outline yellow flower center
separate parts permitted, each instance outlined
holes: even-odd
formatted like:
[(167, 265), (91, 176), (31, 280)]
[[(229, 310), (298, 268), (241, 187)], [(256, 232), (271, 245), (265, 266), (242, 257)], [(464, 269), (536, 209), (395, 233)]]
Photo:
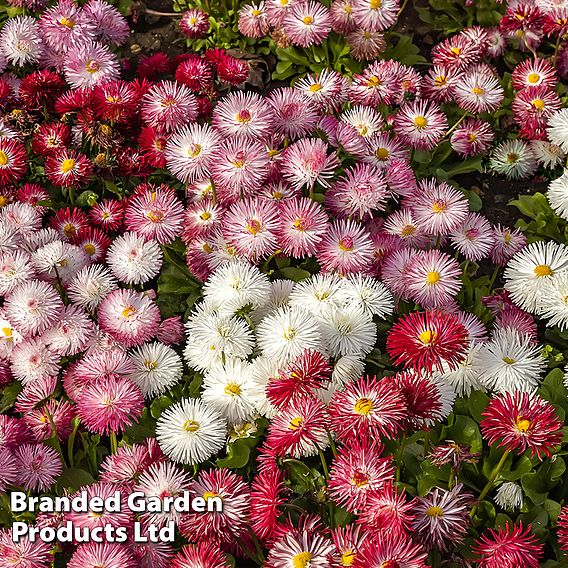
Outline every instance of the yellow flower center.
[(69, 18), (63, 17), (59, 20), (59, 22), (60, 24), (65, 27), (69, 29), (73, 29), (75, 25), (75, 21)]
[(363, 397), (357, 400), (354, 405), (354, 411), (358, 414), (365, 416), (367, 416), (373, 411), (374, 407), (372, 400)]
[(230, 383), (228, 384), (227, 384), (224, 390), (225, 394), (235, 397), (235, 396), (239, 396), (241, 393), (241, 388), (238, 384), (234, 383)]
[(436, 518), (440, 518), (444, 516), (444, 512), (442, 508), (437, 506), (432, 506), (428, 508), (427, 508), (425, 512), (427, 516)]
[(96, 249), (94, 245), (90, 243), (86, 243), (88, 244), (85, 244), (83, 248), (84, 248), (85, 253), (89, 255), (90, 256), (94, 255), (96, 253)]
[(382, 161), (386, 161), (389, 157), (390, 153), (388, 149), (384, 147), (379, 147), (375, 152), (375, 156), (378, 160)]
[(9, 158), (6, 152), (0, 150), (0, 166), (4, 166), (8, 165), (9, 162)]
[(193, 420), (189, 419), (187, 420), (186, 420), (182, 427), (185, 431), (189, 433), (193, 433), (199, 430), (200, 426), (198, 422), (197, 422)]
[(289, 429), (295, 431), (301, 428), (303, 424), (303, 419), (301, 416), (297, 416), (291, 420), (289, 425)]
[(545, 108), (545, 101), (539, 98), (535, 98), (531, 103), (531, 104), (535, 109), (539, 111), (543, 111)]
[(347, 567), (348, 567), (352, 566), (355, 560), (356, 556), (356, 552), (352, 550), (347, 550), (342, 553), (341, 558), (341, 562), (342, 566)]
[(546, 265), (538, 265), (534, 268), (534, 272), (535, 276), (539, 278), (552, 276), (554, 273), (550, 266)]
[(433, 344), (436, 340), (437, 336), (436, 332), (432, 330), (426, 330), (422, 332), (421, 332), (418, 337), (419, 341), (424, 345), (429, 345)]
[(292, 558), (292, 564), (293, 568), (308, 568), (310, 565), (313, 557), (312, 553), (306, 551), (300, 553), (296, 555)]
[(537, 84), (540, 80), (541, 78), (539, 74), (535, 73), (530, 73), (527, 78), (527, 81), (531, 84)]
[(527, 433), (530, 429), (532, 425), (531, 421), (526, 419), (524, 419), (520, 416), (518, 416), (515, 422), (516, 427), (520, 433)]
[(428, 125), (428, 121), (426, 117), (419, 115), (414, 118), (414, 124), (417, 128), (422, 129), (426, 128)]
[(75, 167), (76, 163), (74, 159), (68, 158), (63, 161), (61, 165), (61, 170), (63, 173), (67, 173), (73, 169)]
[(427, 273), (426, 278), (426, 282), (429, 284), (433, 285), (439, 282), (439, 281), (441, 277), (440, 273), (436, 271), (431, 271)]

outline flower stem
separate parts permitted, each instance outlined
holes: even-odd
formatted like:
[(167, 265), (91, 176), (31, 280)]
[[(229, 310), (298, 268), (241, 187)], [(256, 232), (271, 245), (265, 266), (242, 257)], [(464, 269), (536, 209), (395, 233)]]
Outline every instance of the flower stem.
[[(481, 503), (486, 496), (492, 488), (494, 484), (496, 479), (500, 472), (506, 460), (509, 455), (510, 451), (506, 450), (500, 460), (494, 468), (489, 478), (487, 483), (479, 495), (478, 504)], [(473, 517), (478, 508), (478, 505), (475, 505), (472, 509), (470, 513), (470, 517)]]
[(112, 455), (117, 453), (118, 445), (116, 434), (114, 431), (110, 431), (110, 441), (111, 451)]

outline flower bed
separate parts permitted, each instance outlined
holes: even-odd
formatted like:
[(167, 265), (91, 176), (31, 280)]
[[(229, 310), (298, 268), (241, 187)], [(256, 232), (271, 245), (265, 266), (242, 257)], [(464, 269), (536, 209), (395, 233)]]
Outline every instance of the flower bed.
[[(172, 14), (128, 2), (15, 0), (0, 4), (0, 340), (0, 567), (207, 568), (262, 566), (269, 568), (559, 567), (565, 565), (568, 540), (565, 476), (568, 333), (568, 182), (563, 170), (568, 150), (567, 63), (568, 4), (562, 0), (519, 3), (374, 0), (270, 0), (258, 3), (174, 3)], [(158, 50), (141, 47), (157, 27), (176, 39)], [(509, 209), (494, 211), (501, 186), (514, 198)], [(32, 510), (16, 509), (19, 498)]]

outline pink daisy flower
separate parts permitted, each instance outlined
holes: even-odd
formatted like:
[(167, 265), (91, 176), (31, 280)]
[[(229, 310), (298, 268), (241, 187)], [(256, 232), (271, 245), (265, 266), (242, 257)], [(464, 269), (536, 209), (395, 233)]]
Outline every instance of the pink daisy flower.
[(408, 296), (425, 308), (441, 308), (454, 298), (462, 287), (461, 272), (458, 261), (447, 254), (435, 249), (422, 251), (409, 262), (405, 275), (405, 280)]
[(179, 234), (182, 226), (184, 213), (183, 205), (173, 189), (163, 184), (159, 186), (151, 184), (142, 184), (137, 186), (133, 195), (128, 198), (124, 213), (125, 228), (148, 240), (154, 239), (163, 244), (171, 243)]
[(284, 253), (296, 258), (301, 258), (305, 256), (315, 256), (328, 228), (328, 217), (321, 205), (307, 197), (302, 197), (284, 201), (280, 206), (278, 215), (279, 219), (278, 242)]
[(369, 442), (367, 438), (355, 439), (352, 443), (340, 448), (331, 468), (328, 488), (331, 498), (347, 510), (356, 514), (366, 508), (368, 497), (383, 487), (386, 482), (394, 480), (394, 469), (391, 457), (381, 457), (382, 447), (379, 442)]
[(339, 165), (339, 161), (334, 151), (328, 156), (328, 145), (320, 139), (302, 139), (289, 146), (284, 152), (282, 158), (282, 172), (284, 177), (294, 186), (299, 188), (308, 187), (312, 192), (316, 182), (325, 188), (329, 187), (329, 180), (334, 174), (336, 169)]
[(495, 134), (488, 122), (471, 118), (467, 118), (452, 134), (450, 141), (453, 150), (464, 157), (468, 157), (486, 153), (491, 147), (495, 138)]
[(267, 14), (264, 2), (261, 0), (258, 4), (254, 3), (244, 5), (239, 12), (238, 27), (239, 30), (244, 36), (256, 38), (260, 38), (268, 34), (270, 30), (270, 26), (268, 22)]
[(146, 124), (164, 132), (171, 132), (183, 126), (196, 120), (198, 112), (196, 98), (188, 87), (172, 81), (161, 81), (150, 88), (142, 98), (141, 115)]
[(351, 220), (344, 219), (333, 222), (317, 251), (317, 259), (324, 271), (329, 272), (336, 271), (342, 274), (366, 271), (373, 259), (374, 248), (370, 236), (362, 226)]
[(441, 110), (437, 103), (430, 101), (420, 100), (404, 104), (397, 113), (394, 120), (394, 129), (404, 142), (417, 149), (424, 150), (431, 150), (442, 140), (448, 127), (446, 116)]
[(407, 410), (404, 397), (391, 380), (385, 379), (381, 380), (376, 377), (363, 377), (347, 385), (344, 390), (338, 391), (333, 395), (329, 408), (332, 430), (341, 440), (353, 441), (358, 438), (363, 439), (371, 435), (372, 439), (381, 437), (394, 438), (402, 429)]
[(328, 35), (331, 30), (331, 17), (328, 9), (322, 4), (313, 0), (308, 0), (292, 4), (292, 5), (286, 12), (285, 16), (282, 22), (282, 29), (292, 43), (301, 47), (307, 47), (320, 44)]
[(161, 319), (158, 307), (148, 296), (142, 293), (127, 289), (111, 291), (99, 305), (98, 313), (99, 323), (102, 330), (108, 333), (121, 343), (128, 347), (139, 345), (152, 338)]
[(487, 257), (493, 248), (495, 241), (493, 230), (488, 220), (476, 213), (468, 213), (466, 219), (456, 227), (450, 236), (450, 241), (457, 250), (469, 260), (476, 261)]
[(53, 485), (62, 472), (62, 463), (59, 454), (52, 448), (39, 444), (23, 444), (16, 449), (14, 453), (18, 475), (18, 484), (28, 491), (36, 491), (41, 492), (48, 491)]
[(445, 182), (436, 183), (435, 179), (426, 179), (419, 182), (416, 193), (407, 199), (411, 202), (412, 212), (418, 227), (430, 234), (437, 235), (446, 235), (453, 230), (466, 219), (469, 209), (468, 202), (463, 193), (451, 187)]
[(353, 18), (356, 25), (366, 31), (373, 32), (384, 31), (393, 25), (397, 19), (400, 5), (398, 0), (382, 0), (378, 2), (375, 0), (352, 0), (352, 8)]
[(279, 227), (278, 208), (272, 201), (247, 199), (233, 204), (224, 217), (222, 231), (226, 240), (241, 255), (254, 262), (271, 255), (277, 250), (278, 246), (277, 232)]
[(100, 434), (119, 433), (139, 419), (144, 403), (142, 394), (137, 386), (127, 379), (116, 377), (107, 377), (95, 383), (87, 384), (82, 390), (77, 402), (78, 414), (82, 422), (89, 431)]
[(67, 565), (71, 568), (83, 568), (87, 566), (96, 566), (100, 568), (135, 568), (138, 566), (131, 551), (125, 545), (121, 544), (105, 542), (101, 543), (90, 542), (92, 543), (82, 544), (77, 547)]
[(71, 47), (65, 58), (64, 65), (64, 73), (67, 82), (75, 89), (90, 87), (118, 79), (120, 75), (119, 63), (116, 55), (112, 53), (107, 46), (94, 42), (83, 43), (78, 47)]
[(248, 92), (236, 91), (227, 95), (218, 103), (213, 112), (212, 119), (212, 124), (223, 137), (233, 137), (238, 139), (261, 140), (267, 138), (272, 134), (273, 124), (273, 111), (269, 104), (259, 94)]
[(326, 193), (325, 198), (327, 206), (336, 217), (343, 218), (347, 217), (362, 220), (373, 216), (373, 212), (384, 210), (388, 196), (388, 192), (384, 173), (376, 167), (369, 164), (359, 163), (354, 166), (347, 168), (342, 176)]
[(260, 188), (268, 173), (270, 159), (261, 144), (257, 142), (228, 139), (218, 147), (212, 156), (210, 165), (211, 177), (218, 191), (218, 196), (224, 201), (230, 203), (242, 197), (251, 195)]

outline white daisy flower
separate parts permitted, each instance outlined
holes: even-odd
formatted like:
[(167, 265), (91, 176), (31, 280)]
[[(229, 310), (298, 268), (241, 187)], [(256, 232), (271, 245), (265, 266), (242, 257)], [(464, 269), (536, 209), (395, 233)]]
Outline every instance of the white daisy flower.
[(38, 31), (38, 24), (36, 19), (30, 16), (18, 16), (9, 19), (4, 23), (0, 33), (0, 52), (11, 65), (22, 67), (27, 64), (37, 62), (42, 50), (42, 45), (41, 38)]
[(52, 285), (42, 281), (34, 280), (25, 283), (17, 287), (5, 300), (4, 309), (7, 318), (22, 335), (32, 335), (41, 333), (56, 322), (64, 307), (60, 297)]
[(559, 216), (568, 221), (568, 170), (565, 169), (562, 176), (556, 179), (551, 181), (548, 188), (547, 197), (551, 207)]
[(376, 327), (372, 319), (372, 315), (356, 304), (324, 312), (319, 318), (323, 343), (325, 349), (330, 356), (337, 357), (348, 355), (367, 355), (374, 347), (377, 335)]
[(296, 284), (290, 296), (289, 304), (293, 307), (297, 307), (307, 310), (316, 315), (318, 315), (330, 309), (334, 309), (341, 306), (344, 300), (342, 293), (342, 281), (338, 275), (330, 273), (320, 273)]
[(233, 314), (240, 310), (246, 309), (253, 310), (263, 305), (269, 300), (270, 292), (270, 284), (268, 278), (258, 268), (243, 261), (234, 261), (225, 264), (220, 267), (212, 274), (204, 285), (203, 290), (204, 297), (211, 300), (222, 312)]
[(30, 256), (26, 253), (22, 251), (0, 253), (0, 294), (5, 295), (11, 292), (14, 288), (32, 278), (35, 274), (34, 270), (30, 262)]
[(557, 145), (566, 152), (568, 152), (568, 108), (563, 108), (552, 115), (548, 122), (547, 134), (549, 139), (552, 143)]
[(394, 303), (393, 296), (383, 283), (376, 279), (359, 274), (349, 276), (342, 281), (341, 294), (346, 305), (358, 305), (365, 311), (371, 315), (377, 315), (383, 319), (388, 315), (392, 313), (394, 309)]
[(163, 257), (159, 244), (154, 240), (146, 240), (133, 232), (126, 232), (114, 240), (107, 253), (107, 262), (114, 276), (120, 281), (130, 284), (139, 284), (147, 282), (158, 274), (162, 265)]
[(484, 385), (480, 382), (479, 377), (480, 369), (474, 365), (474, 361), (479, 351), (482, 347), (482, 343), (478, 343), (471, 346), (464, 360), (460, 362), (456, 369), (451, 369), (446, 365), (442, 365), (445, 367), (444, 372), (440, 373), (434, 370), (434, 374), (438, 375), (440, 379), (446, 382), (452, 387), (458, 396), (468, 396), (473, 390), (485, 390)]
[(522, 508), (524, 501), (522, 488), (518, 484), (511, 482), (502, 482), (497, 489), (495, 497), (495, 503), (504, 510), (511, 511)]
[(151, 343), (146, 343), (134, 349), (131, 353), (130, 358), (134, 367), (134, 371), (127, 377), (138, 385), (144, 396), (157, 396), (162, 394), (169, 388), (178, 382), (182, 378), (183, 370), (183, 365), (180, 357), (171, 347), (156, 341)]
[(516, 254), (509, 262), (504, 272), (505, 287), (510, 293), (513, 301), (524, 310), (536, 314), (540, 313), (542, 300), (553, 281), (562, 273), (568, 271), (568, 247), (554, 242), (545, 242), (539, 241), (529, 245)]
[(479, 374), (479, 380), (484, 387), (498, 393), (521, 391), (522, 392), (532, 392), (538, 387), (540, 375), (546, 367), (546, 362), (541, 353), (541, 346), (533, 344), (531, 336), (521, 335), (518, 331), (508, 328), (504, 328), (496, 331), (490, 341), (482, 345), (481, 349), (477, 352), (473, 362), (474, 367)]
[(38, 274), (47, 280), (54, 281), (59, 278), (63, 284), (68, 284), (79, 271), (90, 263), (90, 258), (81, 247), (59, 240), (49, 243), (32, 253), (32, 263)]
[(297, 307), (285, 307), (277, 310), (262, 320), (257, 329), (257, 338), (258, 346), (264, 356), (272, 359), (281, 367), (287, 364), (306, 350), (311, 349), (319, 351), (321, 347), (321, 336), (318, 323), (310, 312)]
[(546, 168), (554, 168), (565, 160), (566, 156), (562, 149), (557, 145), (544, 140), (531, 140), (530, 142), (531, 148), (539, 164)]
[(255, 383), (252, 377), (251, 365), (246, 361), (230, 358), (223, 363), (215, 365), (204, 374), (202, 400), (211, 407), (219, 411), (232, 426), (248, 420), (253, 414), (257, 404)]
[(174, 461), (189, 465), (196, 465), (212, 457), (224, 446), (227, 434), (227, 427), (225, 419), (218, 411), (208, 406), (201, 399), (184, 399), (171, 406), (163, 412), (157, 423), (156, 430), (157, 439), (162, 451)]
[(68, 295), (72, 302), (91, 311), (95, 310), (100, 303), (108, 293), (118, 288), (117, 282), (108, 269), (102, 265), (96, 264), (85, 267), (79, 271), (72, 280), (68, 288)]
[(275, 416), (277, 412), (277, 408), (269, 401), (266, 395), (266, 385), (274, 378), (279, 377), (279, 365), (272, 359), (261, 356), (254, 359), (251, 364), (251, 377), (254, 384), (254, 388), (256, 411), (261, 415), (269, 419)]

